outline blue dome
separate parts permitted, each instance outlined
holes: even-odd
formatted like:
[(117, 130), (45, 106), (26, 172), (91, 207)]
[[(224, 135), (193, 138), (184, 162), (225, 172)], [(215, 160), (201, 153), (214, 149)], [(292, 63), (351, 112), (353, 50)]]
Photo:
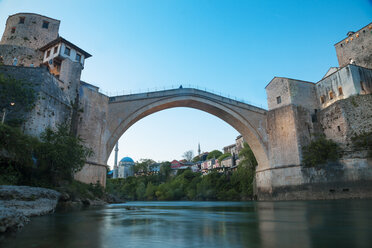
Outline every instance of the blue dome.
[(125, 157), (121, 159), (120, 162), (129, 162), (134, 163), (133, 159), (129, 157)]

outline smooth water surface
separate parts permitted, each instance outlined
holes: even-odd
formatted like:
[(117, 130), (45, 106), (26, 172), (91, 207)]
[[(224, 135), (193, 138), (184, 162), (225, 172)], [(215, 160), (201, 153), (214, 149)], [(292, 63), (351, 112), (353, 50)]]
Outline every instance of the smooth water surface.
[[(372, 200), (349, 200), (347, 201), (300, 201), (278, 202), (131, 202), (124, 204), (109, 205), (103, 208), (64, 213), (32, 218), (31, 222), (25, 226), (23, 230), (0, 241), (0, 247), (4, 248), (13, 247), (51, 247), (55, 248), (64, 247), (146, 247), (153, 248), (160, 247), (164, 248), (191, 247), (372, 247)], [(138, 208), (130, 210), (128, 206)]]

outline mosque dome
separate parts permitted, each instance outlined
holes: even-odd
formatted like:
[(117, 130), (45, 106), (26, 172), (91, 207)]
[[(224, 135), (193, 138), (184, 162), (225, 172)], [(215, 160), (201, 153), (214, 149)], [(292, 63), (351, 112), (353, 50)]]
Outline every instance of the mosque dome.
[(125, 157), (121, 159), (120, 162), (125, 162), (126, 163), (131, 162), (129, 163), (134, 163), (133, 159), (129, 157)]

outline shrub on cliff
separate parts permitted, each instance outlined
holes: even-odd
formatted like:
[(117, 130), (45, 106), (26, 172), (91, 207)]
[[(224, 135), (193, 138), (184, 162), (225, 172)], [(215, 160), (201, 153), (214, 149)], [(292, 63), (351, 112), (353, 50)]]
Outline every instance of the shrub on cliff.
[(316, 167), (331, 161), (337, 161), (340, 156), (340, 149), (338, 145), (332, 140), (328, 139), (323, 135), (319, 135), (308, 145), (303, 147), (302, 152), (302, 163), (307, 167)]
[(367, 156), (370, 158), (372, 158), (372, 132), (364, 132), (357, 135), (354, 135), (352, 138), (353, 145), (358, 149), (367, 150), (368, 152)]
[(39, 168), (47, 173), (50, 177), (52, 183), (57, 185), (60, 180), (72, 180), (74, 173), (80, 170), (84, 165), (88, 157), (92, 155), (92, 151), (89, 149), (83, 146), (81, 139), (70, 134), (68, 126), (64, 125), (60, 125), (56, 131), (48, 128), (41, 134), (41, 142), (37, 149), (36, 154)]

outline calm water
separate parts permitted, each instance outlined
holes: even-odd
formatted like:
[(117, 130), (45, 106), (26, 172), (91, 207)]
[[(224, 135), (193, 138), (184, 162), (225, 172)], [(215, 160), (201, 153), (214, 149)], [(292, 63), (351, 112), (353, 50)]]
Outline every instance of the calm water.
[[(173, 248), (182, 247), (352, 247), (372, 247), (372, 200), (353, 200), (351, 201), (247, 202), (132, 202), (124, 204), (110, 205), (104, 208), (58, 214), (34, 218), (23, 230), (0, 241), (0, 247), (4, 248), (13, 247), (56, 247), (151, 247)], [(138, 210), (126, 210), (127, 206), (135, 206)]]

